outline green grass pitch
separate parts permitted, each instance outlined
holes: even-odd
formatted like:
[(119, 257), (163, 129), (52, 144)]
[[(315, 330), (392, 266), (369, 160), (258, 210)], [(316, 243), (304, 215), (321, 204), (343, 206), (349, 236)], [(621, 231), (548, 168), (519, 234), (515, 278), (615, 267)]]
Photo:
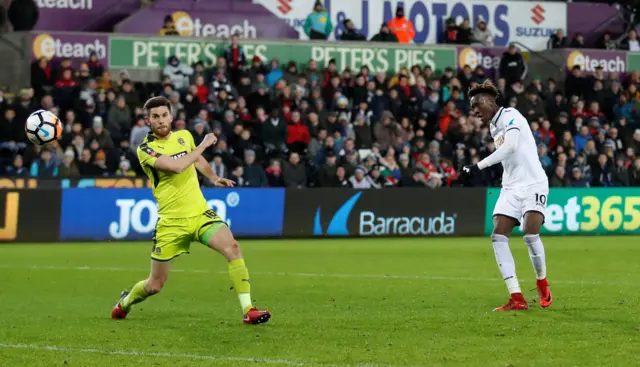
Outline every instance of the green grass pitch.
[(511, 241), (523, 290), (532, 307), (527, 312), (497, 313), (490, 311), (507, 300), (507, 291), (496, 266), (489, 238), (358, 239), (241, 241), (252, 279), (252, 294), (258, 305), (274, 312), (270, 324), (255, 326), (241, 325), (241, 314), (235, 293), (230, 287), (223, 258), (200, 245), (193, 244), (192, 253), (177, 259), (164, 291), (134, 308), (125, 321), (110, 320), (110, 311), (121, 291), (148, 275), (150, 243), (107, 243), (44, 245), (0, 245), (0, 367), (27, 366), (339, 366), (616, 366), (637, 365), (640, 348), (640, 313), (638, 305), (640, 286), (640, 242), (638, 237), (543, 237), (547, 252), (548, 272), (555, 303), (545, 311), (532, 302), (536, 298), (534, 274), (521, 236)]

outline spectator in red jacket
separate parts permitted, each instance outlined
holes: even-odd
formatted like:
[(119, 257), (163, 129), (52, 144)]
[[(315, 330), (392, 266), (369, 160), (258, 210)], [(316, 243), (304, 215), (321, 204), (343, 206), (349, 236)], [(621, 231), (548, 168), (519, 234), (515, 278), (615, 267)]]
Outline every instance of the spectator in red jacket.
[(209, 89), (207, 85), (205, 83), (204, 77), (200, 75), (198, 77), (197, 75), (195, 82), (195, 86), (197, 87), (197, 91), (196, 96), (201, 104), (206, 104), (209, 97)]
[(291, 114), (291, 121), (288, 126), (287, 133), (287, 145), (291, 151), (301, 153), (305, 151), (307, 146), (310, 141), (310, 133), (308, 127), (302, 123), (301, 118), (300, 111), (294, 110)]

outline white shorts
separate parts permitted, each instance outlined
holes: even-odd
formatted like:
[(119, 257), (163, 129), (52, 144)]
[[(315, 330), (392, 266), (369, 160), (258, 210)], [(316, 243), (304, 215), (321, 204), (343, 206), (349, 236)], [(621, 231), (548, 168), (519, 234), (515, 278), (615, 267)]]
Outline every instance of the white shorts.
[(501, 189), (501, 191), (493, 212), (493, 216), (502, 215), (513, 218), (520, 223), (525, 213), (531, 211), (538, 212), (545, 216), (549, 190), (548, 185), (532, 185), (521, 188), (517, 188)]

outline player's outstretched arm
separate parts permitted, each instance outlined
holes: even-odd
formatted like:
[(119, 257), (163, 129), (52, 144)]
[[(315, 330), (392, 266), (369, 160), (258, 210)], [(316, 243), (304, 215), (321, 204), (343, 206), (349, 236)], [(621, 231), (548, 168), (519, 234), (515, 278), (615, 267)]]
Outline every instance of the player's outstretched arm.
[(192, 151), (186, 155), (175, 159), (167, 156), (160, 156), (155, 162), (154, 167), (158, 169), (175, 173), (180, 173), (182, 172), (196, 162), (201, 156), (204, 151), (212, 145), (216, 143), (217, 139), (214, 134), (207, 134), (201, 143), (201, 144)]
[(520, 136), (520, 130), (517, 128), (512, 128), (507, 130), (504, 136), (504, 143), (495, 151), (477, 164), (479, 170), (483, 169), (494, 165), (503, 161), (516, 151), (518, 144)]
[(196, 168), (201, 174), (207, 178), (217, 186), (220, 187), (234, 187), (234, 181), (227, 179), (219, 177), (213, 170), (204, 157), (200, 156), (195, 163)]

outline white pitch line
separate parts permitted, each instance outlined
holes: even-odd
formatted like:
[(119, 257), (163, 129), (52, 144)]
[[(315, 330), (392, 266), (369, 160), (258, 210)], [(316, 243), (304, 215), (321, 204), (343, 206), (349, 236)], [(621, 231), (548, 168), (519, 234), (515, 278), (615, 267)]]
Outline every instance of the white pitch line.
[[(291, 272), (253, 272), (252, 270), (251, 275), (278, 276), (333, 278), (374, 279), (415, 279), (441, 281), (461, 281), (484, 282), (492, 282), (501, 281), (500, 277), (492, 278), (438, 276), (420, 275), (401, 275), (379, 274), (352, 274), (330, 273), (313, 273)], [(44, 265), (22, 266), (7, 264), (0, 264), (0, 268), (7, 269), (55, 270), (90, 271), (136, 272), (148, 272), (149, 268), (119, 267), (103, 267), (81, 266), (56, 266)], [(585, 280), (556, 280), (552, 279), (551, 282), (555, 284), (596, 285), (617, 285), (636, 286), (640, 285), (639, 283), (630, 282)], [(171, 272), (183, 273), (214, 274), (227, 274), (227, 271), (211, 271), (203, 269), (171, 269)], [(527, 282), (527, 279), (520, 279)]]
[(324, 364), (280, 359), (243, 357), (224, 356), (214, 355), (205, 355), (178, 353), (154, 352), (133, 351), (121, 350), (112, 350), (89, 348), (73, 348), (42, 345), (20, 344), (0, 344), (0, 348), (15, 349), (41, 350), (59, 352), (91, 353), (111, 355), (136, 356), (153, 357), (163, 357), (183, 359), (210, 360), (245, 362), (273, 364), (279, 364), (295, 366), (311, 366), (315, 365), (328, 366), (338, 366), (336, 365)]
[(392, 367), (389, 365), (383, 365), (366, 363), (360, 364), (338, 364), (288, 360), (275, 358), (253, 357), (240, 357), (213, 355), (205, 355), (181, 353), (152, 352), (102, 349), (92, 348), (80, 348), (25, 344), (12, 344), (0, 343), (0, 348), (11, 349), (19, 349), (38, 350), (58, 352), (88, 353), (112, 355), (132, 356), (153, 357), (163, 357), (179, 359), (208, 360), (213, 360), (231, 362), (245, 362), (271, 364), (276, 364), (294, 366), (349, 367)]

